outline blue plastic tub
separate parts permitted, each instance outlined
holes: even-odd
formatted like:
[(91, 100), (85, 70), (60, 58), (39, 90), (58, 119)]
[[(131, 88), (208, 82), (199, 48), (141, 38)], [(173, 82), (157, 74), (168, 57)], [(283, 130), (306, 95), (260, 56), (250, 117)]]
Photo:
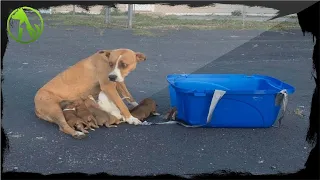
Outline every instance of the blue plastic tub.
[[(178, 111), (177, 118), (190, 125), (205, 125), (204, 127), (236, 127), (241, 128), (245, 127), (258, 128), (264, 128), (272, 126), (277, 118), (281, 106), (275, 102), (277, 94), (282, 90), (286, 90), (287, 94), (291, 94), (295, 91), (294, 87), (279, 80), (268, 76), (258, 75), (230, 74), (173, 74), (167, 76), (167, 80), (169, 83), (169, 89), (171, 106), (176, 107)], [(207, 118), (212, 97), (215, 90), (222, 90), (226, 92), (218, 102), (215, 108), (210, 122), (206, 125)]]

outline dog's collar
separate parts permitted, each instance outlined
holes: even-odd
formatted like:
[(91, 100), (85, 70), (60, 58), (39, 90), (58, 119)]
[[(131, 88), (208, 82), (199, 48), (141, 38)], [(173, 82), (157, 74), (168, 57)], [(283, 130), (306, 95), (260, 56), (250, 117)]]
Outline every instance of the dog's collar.
[(69, 109), (65, 108), (67, 109), (63, 109), (63, 111), (66, 111), (71, 110), (75, 111), (75, 108)]

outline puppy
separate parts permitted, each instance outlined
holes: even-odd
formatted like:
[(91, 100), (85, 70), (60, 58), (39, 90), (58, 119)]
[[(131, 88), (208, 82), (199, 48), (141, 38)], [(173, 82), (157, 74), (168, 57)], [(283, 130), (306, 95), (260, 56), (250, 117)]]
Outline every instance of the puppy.
[(167, 120), (173, 119), (171, 120), (176, 120), (176, 116), (178, 112), (177, 111), (176, 107), (174, 107), (170, 109), (167, 113), (164, 118)]
[(60, 106), (63, 111), (64, 116), (68, 125), (74, 129), (76, 129), (84, 133), (90, 133), (84, 129), (89, 125), (76, 115), (76, 108), (72, 102), (68, 101), (61, 101), (60, 104)]
[(114, 116), (100, 109), (99, 105), (95, 100), (92, 95), (89, 95), (87, 99), (85, 99), (84, 103), (88, 109), (93, 115), (96, 119), (97, 120), (97, 124), (98, 126), (102, 126), (104, 125), (107, 127), (116, 127), (118, 126), (112, 124), (120, 124), (122, 121)]
[(155, 101), (149, 98), (147, 98), (145, 99), (139, 103), (139, 105), (131, 109), (130, 112), (132, 115), (142, 121), (149, 117), (150, 115), (154, 115), (156, 116), (160, 115), (160, 114), (156, 112), (156, 106), (157, 106)]
[(81, 118), (88, 124), (90, 129), (93, 130), (92, 128), (99, 128), (98, 124), (97, 126), (97, 121), (96, 119), (87, 108), (82, 99), (77, 99), (79, 100), (75, 100), (73, 103), (76, 108), (76, 115)]

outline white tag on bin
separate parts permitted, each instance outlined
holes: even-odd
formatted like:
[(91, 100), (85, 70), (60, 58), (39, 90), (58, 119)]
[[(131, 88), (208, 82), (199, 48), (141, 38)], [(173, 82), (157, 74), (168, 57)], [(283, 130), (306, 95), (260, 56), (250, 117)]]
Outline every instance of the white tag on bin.
[(209, 109), (209, 111), (207, 117), (207, 124), (211, 121), (213, 112), (217, 104), (222, 97), (226, 92), (227, 91), (219, 90), (215, 90), (213, 95)]

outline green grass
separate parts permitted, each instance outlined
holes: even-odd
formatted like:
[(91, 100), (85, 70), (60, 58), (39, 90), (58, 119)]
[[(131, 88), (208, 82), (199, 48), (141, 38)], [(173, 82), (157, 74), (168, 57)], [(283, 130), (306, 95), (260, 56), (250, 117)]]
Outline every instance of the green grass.
[(159, 34), (152, 32), (146, 29), (134, 29), (133, 34), (139, 36), (145, 36), (154, 37), (158, 37), (159, 35)]
[[(163, 17), (159, 16), (151, 16), (139, 14), (135, 14), (133, 22), (133, 29), (135, 29), (137, 34), (147, 34), (151, 32), (144, 29), (179, 29), (183, 28), (192, 29), (203, 29), (207, 30), (220, 29), (225, 29), (238, 30), (243, 29), (268, 30), (270, 29), (275, 30), (279, 30), (298, 29), (299, 27), (298, 22), (277, 22), (267, 21), (263, 22), (251, 21), (246, 21), (244, 28), (241, 20), (234, 20), (230, 19), (220, 20), (201, 20), (179, 19), (174, 16), (167, 16)], [(52, 25), (59, 26), (57, 25), (80, 26), (86, 26), (98, 28), (126, 28), (127, 24), (127, 17), (122, 15), (123, 16), (111, 16), (111, 24), (107, 25), (105, 21), (104, 15), (86, 15), (78, 14), (74, 15), (70, 14), (55, 14), (53, 15), (46, 15), (43, 20)]]

